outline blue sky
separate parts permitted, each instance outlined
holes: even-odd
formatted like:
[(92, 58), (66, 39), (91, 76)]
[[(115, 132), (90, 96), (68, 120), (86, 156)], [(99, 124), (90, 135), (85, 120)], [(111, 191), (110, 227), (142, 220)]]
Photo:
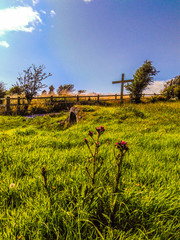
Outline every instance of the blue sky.
[(125, 73), (125, 79), (131, 79), (136, 70), (143, 64), (146, 59), (152, 61), (152, 64), (161, 72), (154, 78), (155, 84), (148, 90), (155, 92), (159, 90), (163, 85), (165, 81), (179, 75), (180, 57), (180, 4), (179, 0), (0, 0), (0, 80), (6, 83), (8, 89), (16, 82), (18, 74), (29, 67), (32, 64), (38, 65), (43, 64), (46, 66), (46, 73), (51, 72), (53, 76), (43, 81), (48, 85), (52, 85), (57, 89), (59, 85), (66, 84), (74, 84), (76, 90), (84, 89), (88, 91), (103, 93), (119, 92), (120, 86), (116, 85), (112, 85), (112, 81), (120, 80), (122, 73)]

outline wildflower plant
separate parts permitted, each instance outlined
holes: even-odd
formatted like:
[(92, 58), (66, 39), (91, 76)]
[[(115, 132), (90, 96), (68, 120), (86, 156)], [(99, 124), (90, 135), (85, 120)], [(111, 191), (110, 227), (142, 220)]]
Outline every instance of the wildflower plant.
[(89, 132), (88, 134), (92, 140), (94, 145), (94, 151), (93, 151), (91, 146), (90, 146), (89, 142), (86, 138), (84, 139), (85, 143), (87, 146), (92, 157), (92, 166), (90, 171), (90, 168), (86, 166), (86, 170), (91, 180), (92, 186), (94, 186), (95, 182), (96, 176), (99, 171), (100, 170), (103, 163), (103, 162), (102, 158), (100, 162), (98, 162), (98, 155), (100, 144), (99, 140), (101, 135), (103, 134), (105, 130), (103, 126), (99, 126), (101, 127), (96, 127), (97, 136), (95, 140), (95, 136), (94, 132), (90, 131)]
[(122, 190), (122, 173), (123, 159), (126, 153), (129, 149), (128, 145), (127, 147), (127, 142), (123, 141), (120, 141), (115, 144), (115, 146), (118, 150), (119, 152), (116, 156), (116, 168), (117, 166), (116, 175), (116, 179), (114, 189), (114, 194), (115, 194), (114, 198), (114, 202), (112, 206), (111, 213), (111, 223), (113, 227), (115, 224), (116, 218), (116, 214), (120, 205), (119, 203)]
[(122, 169), (123, 159), (126, 153), (129, 149), (128, 145), (127, 147), (127, 142), (123, 141), (122, 141), (115, 143), (116, 148), (120, 151), (119, 152), (116, 157), (116, 162), (117, 170), (115, 186), (114, 191), (116, 193), (122, 190)]
[(43, 179), (45, 189), (48, 191), (47, 178), (47, 172), (46, 167), (47, 166), (43, 165), (41, 172)]
[[(119, 218), (117, 213), (118, 213), (120, 205), (121, 200), (122, 186), (122, 175), (123, 159), (129, 148), (126, 141), (120, 141), (115, 144), (116, 149), (115, 160), (116, 171), (114, 172), (115, 176), (115, 181), (114, 185), (111, 190), (113, 192), (111, 200), (107, 198), (107, 195), (103, 191), (101, 195), (99, 192), (98, 199), (97, 208), (101, 209), (101, 214), (103, 210), (104, 217), (106, 215), (107, 219), (109, 218), (111, 224), (113, 226), (115, 226), (118, 221)], [(103, 126), (96, 128), (97, 136), (95, 136), (94, 132), (90, 131), (89, 131), (88, 135), (92, 140), (94, 147), (94, 151), (92, 150), (93, 148), (92, 144), (87, 140), (87, 138), (84, 139), (85, 143), (87, 146), (91, 155), (91, 164), (88, 168), (86, 165), (86, 169), (87, 173), (91, 180), (91, 194), (95, 189), (97, 174), (101, 168), (103, 163), (103, 159), (102, 159), (98, 156), (100, 145), (99, 139), (104, 132), (105, 130)], [(108, 216), (108, 211), (109, 213), (109, 217)], [(108, 208), (109, 205), (109, 210)]]
[(51, 202), (51, 198), (50, 189), (48, 185), (47, 178), (47, 170), (45, 165), (44, 164), (41, 170), (41, 176), (42, 174), (44, 188), (45, 188), (47, 193), (50, 200), (50, 204)]

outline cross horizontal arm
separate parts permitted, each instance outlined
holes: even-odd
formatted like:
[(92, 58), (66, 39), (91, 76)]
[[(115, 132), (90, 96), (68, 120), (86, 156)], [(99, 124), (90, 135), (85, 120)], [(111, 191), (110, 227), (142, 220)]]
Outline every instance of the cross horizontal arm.
[[(129, 82), (133, 82), (135, 80), (132, 79), (130, 80), (124, 80), (123, 82), (125, 83)], [(112, 81), (112, 84), (121, 83), (122, 83), (122, 81)]]
[(124, 83), (131, 82), (135, 81), (133, 80), (135, 79), (131, 79), (129, 80), (124, 80)]
[(112, 84), (121, 83), (123, 81), (112, 81)]

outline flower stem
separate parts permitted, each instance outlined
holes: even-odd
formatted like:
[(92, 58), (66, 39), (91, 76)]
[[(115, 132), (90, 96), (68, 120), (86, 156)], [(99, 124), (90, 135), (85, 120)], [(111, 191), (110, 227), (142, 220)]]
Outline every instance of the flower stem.
[(115, 188), (114, 192), (116, 193), (120, 191), (121, 191), (122, 185), (122, 161), (124, 156), (123, 152), (120, 157), (119, 162), (117, 164), (117, 172), (116, 181)]

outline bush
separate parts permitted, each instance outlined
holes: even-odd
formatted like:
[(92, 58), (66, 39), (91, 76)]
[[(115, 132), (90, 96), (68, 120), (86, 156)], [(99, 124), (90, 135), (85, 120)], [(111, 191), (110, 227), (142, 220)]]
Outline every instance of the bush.
[(177, 98), (180, 99), (180, 75), (179, 75), (174, 78), (168, 81), (167, 82), (164, 87), (164, 90), (161, 92), (166, 95), (167, 99), (173, 98)]
[(146, 99), (147, 102), (149, 102), (153, 103), (159, 101), (166, 101), (167, 100), (166, 96), (160, 95), (155, 96), (157, 95), (153, 96), (152, 96)]
[[(5, 84), (2, 82), (0, 82), (0, 98), (4, 98), (5, 94)], [(0, 100), (0, 104), (2, 104), (2, 100)]]

